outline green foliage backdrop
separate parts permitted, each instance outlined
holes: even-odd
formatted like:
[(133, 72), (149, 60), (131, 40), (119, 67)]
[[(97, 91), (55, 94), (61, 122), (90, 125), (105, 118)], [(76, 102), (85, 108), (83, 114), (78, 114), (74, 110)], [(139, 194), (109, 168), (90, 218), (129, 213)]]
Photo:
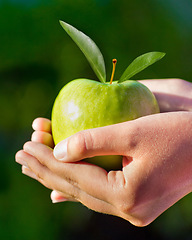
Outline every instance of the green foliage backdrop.
[(156, 78), (165, 78), (176, 77), (192, 81), (192, 2), (188, 0), (131, 0), (50, 0), (16, 1), (0, 0), (0, 114), (0, 225), (0, 239), (50, 240), (70, 239), (126, 239), (130, 238), (139, 239), (192, 239), (192, 215), (191, 195), (186, 197), (167, 211), (148, 227), (142, 228), (137, 228), (120, 219), (95, 213), (76, 203), (52, 204), (49, 197), (50, 191), (31, 179), (21, 174), (20, 167), (14, 161), (14, 155), (22, 146), (25, 141), (29, 140), (32, 132), (31, 125), (33, 119), (39, 116), (50, 118), (50, 114), (53, 102), (58, 92), (63, 85), (75, 78), (84, 77), (94, 79), (96, 78), (87, 61), (80, 51), (59, 25), (59, 19), (63, 20), (82, 30), (95, 41), (103, 53), (106, 62), (108, 79), (112, 68), (111, 63), (112, 58), (118, 58), (116, 78), (118, 78), (127, 65), (136, 57), (146, 52), (153, 51), (167, 52), (166, 58), (137, 75), (135, 79)]

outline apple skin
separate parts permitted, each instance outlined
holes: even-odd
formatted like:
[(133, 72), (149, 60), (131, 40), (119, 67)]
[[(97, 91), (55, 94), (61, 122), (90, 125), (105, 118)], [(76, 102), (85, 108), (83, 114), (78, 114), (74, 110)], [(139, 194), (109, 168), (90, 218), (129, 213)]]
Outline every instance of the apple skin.
[[(56, 144), (68, 137), (82, 130), (100, 127), (136, 119), (143, 116), (152, 114), (159, 113), (159, 107), (155, 97), (147, 87), (136, 81), (130, 80), (119, 83), (116, 81), (111, 84), (98, 82), (93, 80), (83, 79), (77, 79), (68, 83), (62, 88), (55, 101), (52, 112), (52, 131), (54, 142)], [(101, 156), (87, 160), (107, 169), (114, 169), (119, 168), (122, 157), (118, 156)]]

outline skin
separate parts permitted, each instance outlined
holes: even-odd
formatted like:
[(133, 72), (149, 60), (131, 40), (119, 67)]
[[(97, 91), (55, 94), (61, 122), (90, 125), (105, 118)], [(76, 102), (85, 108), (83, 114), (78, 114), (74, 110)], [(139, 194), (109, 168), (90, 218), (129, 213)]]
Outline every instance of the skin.
[[(22, 165), (22, 173), (35, 179), (45, 186), (53, 190), (51, 196), (52, 202), (71, 201), (78, 201), (95, 211), (118, 216), (125, 219), (133, 224), (137, 226), (146, 226), (156, 219), (159, 215), (187, 194), (191, 192), (192, 186), (192, 113), (190, 112), (192, 104), (192, 84), (183, 80), (177, 79), (168, 79), (164, 80), (148, 80), (142, 81), (156, 95), (162, 113), (144, 117), (131, 121), (104, 127), (82, 131), (61, 142), (53, 149), (53, 143), (51, 133), (51, 123), (48, 119), (38, 118), (33, 123), (34, 132), (31, 141), (24, 144), (23, 150), (20, 150), (16, 155), (16, 161)], [(105, 170), (97, 166), (86, 163), (82, 159), (95, 156), (113, 154), (123, 155), (122, 170), (105, 172)]]

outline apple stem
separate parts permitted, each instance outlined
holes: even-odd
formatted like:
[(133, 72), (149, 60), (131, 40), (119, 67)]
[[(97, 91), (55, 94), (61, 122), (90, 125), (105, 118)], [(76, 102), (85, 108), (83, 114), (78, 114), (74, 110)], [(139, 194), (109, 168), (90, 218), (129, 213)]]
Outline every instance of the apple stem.
[(112, 60), (113, 66), (112, 73), (111, 76), (110, 83), (111, 85), (114, 77), (114, 75), (116, 66), (117, 60), (115, 59)]

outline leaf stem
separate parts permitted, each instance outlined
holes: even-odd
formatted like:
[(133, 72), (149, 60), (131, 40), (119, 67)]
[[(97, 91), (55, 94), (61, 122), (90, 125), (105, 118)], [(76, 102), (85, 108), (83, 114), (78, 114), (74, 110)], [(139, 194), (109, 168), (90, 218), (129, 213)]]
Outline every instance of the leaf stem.
[(114, 75), (116, 66), (117, 60), (115, 59), (112, 60), (113, 66), (112, 73), (111, 76), (110, 83), (111, 85), (114, 77)]

